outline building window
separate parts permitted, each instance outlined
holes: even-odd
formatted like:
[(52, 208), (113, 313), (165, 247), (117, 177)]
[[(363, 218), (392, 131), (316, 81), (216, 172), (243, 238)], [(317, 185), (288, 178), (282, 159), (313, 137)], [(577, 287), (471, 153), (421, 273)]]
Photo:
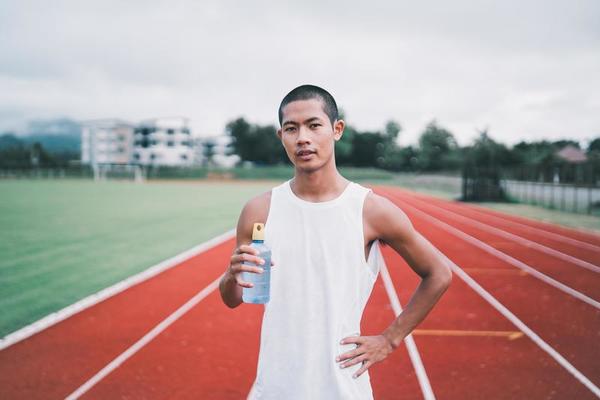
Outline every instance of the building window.
[(150, 154), (150, 159), (153, 160), (156, 158), (156, 155), (153, 153)]
[(134, 153), (133, 157), (135, 160), (139, 160), (140, 158), (140, 154), (136, 153)]
[(156, 140), (152, 140), (151, 143), (152, 146), (154, 146), (158, 145), (158, 141)]
[(167, 142), (167, 146), (169, 147), (173, 147), (174, 145), (174, 141), (170, 140)]
[(180, 157), (182, 158), (180, 159), (187, 160), (187, 158), (188, 158), (186, 154), (182, 154)]
[(167, 129), (167, 134), (172, 135), (176, 132), (175, 131), (174, 129)]
[(188, 128), (184, 128), (180, 131), (184, 134), (190, 134), (190, 130)]

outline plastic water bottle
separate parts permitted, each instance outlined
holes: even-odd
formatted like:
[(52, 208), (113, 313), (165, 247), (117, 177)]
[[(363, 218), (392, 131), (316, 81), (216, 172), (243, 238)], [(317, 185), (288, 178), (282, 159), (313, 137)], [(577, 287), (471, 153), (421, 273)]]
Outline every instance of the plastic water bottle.
[(243, 265), (256, 266), (264, 269), (264, 273), (260, 274), (251, 272), (243, 272), (242, 275), (244, 281), (252, 283), (254, 286), (251, 288), (243, 288), (242, 294), (242, 298), (245, 303), (263, 304), (268, 302), (270, 298), (270, 284), (271, 262), (271, 251), (264, 243), (264, 224), (260, 223), (255, 223), (253, 227), (252, 242), (250, 246), (258, 250), (259, 254), (257, 256), (261, 258), (266, 262), (262, 265), (258, 265), (250, 262), (244, 262)]

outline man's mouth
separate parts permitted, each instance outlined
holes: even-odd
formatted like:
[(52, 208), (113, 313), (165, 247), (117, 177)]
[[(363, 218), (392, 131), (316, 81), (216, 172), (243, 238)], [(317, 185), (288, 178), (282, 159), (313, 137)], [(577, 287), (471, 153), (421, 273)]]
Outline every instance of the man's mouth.
[(313, 150), (298, 150), (296, 153), (297, 156), (302, 157), (310, 155), (315, 153), (315, 151)]

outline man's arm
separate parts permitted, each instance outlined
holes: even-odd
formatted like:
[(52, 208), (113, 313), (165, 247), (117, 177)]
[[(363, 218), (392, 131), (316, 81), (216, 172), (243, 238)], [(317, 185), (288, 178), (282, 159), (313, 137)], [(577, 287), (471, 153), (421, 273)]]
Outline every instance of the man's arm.
[(357, 377), (373, 364), (386, 358), (403, 340), (426, 316), (449, 286), (452, 279), (451, 269), (446, 260), (437, 249), (413, 228), (412, 224), (404, 212), (384, 197), (370, 193), (365, 201), (363, 216), (365, 235), (369, 241), (379, 239), (388, 244), (405, 259), (408, 264), (421, 278), (421, 282), (403, 311), (396, 319), (380, 336), (366, 337), (345, 338), (343, 343), (359, 343), (359, 348), (340, 356), (337, 361), (349, 360), (343, 365), (343, 368), (363, 361), (363, 367), (357, 372)]
[(375, 194), (371, 200), (371, 206), (368, 210), (373, 224), (369, 224), (376, 233), (377, 237), (392, 247), (420, 277), (421, 281), (402, 313), (397, 318), (383, 333), (395, 349), (403, 340), (427, 315), (450, 285), (452, 278), (452, 272), (446, 260), (432, 244), (413, 228), (412, 224), (405, 213), (387, 199)]
[(253, 223), (265, 223), (267, 218), (269, 209), (271, 192), (269, 191), (258, 196), (249, 201), (243, 208), (238, 221), (236, 232), (236, 248), (233, 253), (228, 267), (219, 284), (219, 288), (223, 301), (228, 307), (233, 308), (239, 306), (242, 302), (242, 287), (252, 287), (251, 283), (242, 281), (241, 275), (242, 271), (260, 273), (259, 268), (243, 265), (243, 261), (249, 261), (259, 265), (261, 259), (255, 256), (259, 253), (249, 245), (252, 240)]

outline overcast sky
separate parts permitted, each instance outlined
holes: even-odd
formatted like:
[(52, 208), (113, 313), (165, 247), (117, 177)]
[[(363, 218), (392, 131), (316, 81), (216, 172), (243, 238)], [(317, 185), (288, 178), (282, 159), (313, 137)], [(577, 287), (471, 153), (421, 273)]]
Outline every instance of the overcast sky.
[(571, 138), (583, 142), (600, 135), (600, 4), (598, 0), (530, 1), (524, 0), (470, 1), (324, 1), (270, 2), (262, 1), (12, 1), (0, 0), (0, 130), (22, 126), (26, 119), (66, 116), (80, 120), (115, 117), (135, 122), (150, 117), (181, 115), (190, 117), (195, 135), (221, 135), (226, 122), (240, 115), (255, 123), (276, 123), (278, 103), (287, 92), (299, 84), (314, 83), (332, 92), (350, 123), (360, 129), (381, 129), (389, 118), (399, 121), (403, 128), (399, 143), (414, 143), (427, 122), (435, 118), (440, 125), (452, 131), (462, 145), (470, 143), (480, 129), (488, 128), (492, 137), (509, 145), (524, 140)]

